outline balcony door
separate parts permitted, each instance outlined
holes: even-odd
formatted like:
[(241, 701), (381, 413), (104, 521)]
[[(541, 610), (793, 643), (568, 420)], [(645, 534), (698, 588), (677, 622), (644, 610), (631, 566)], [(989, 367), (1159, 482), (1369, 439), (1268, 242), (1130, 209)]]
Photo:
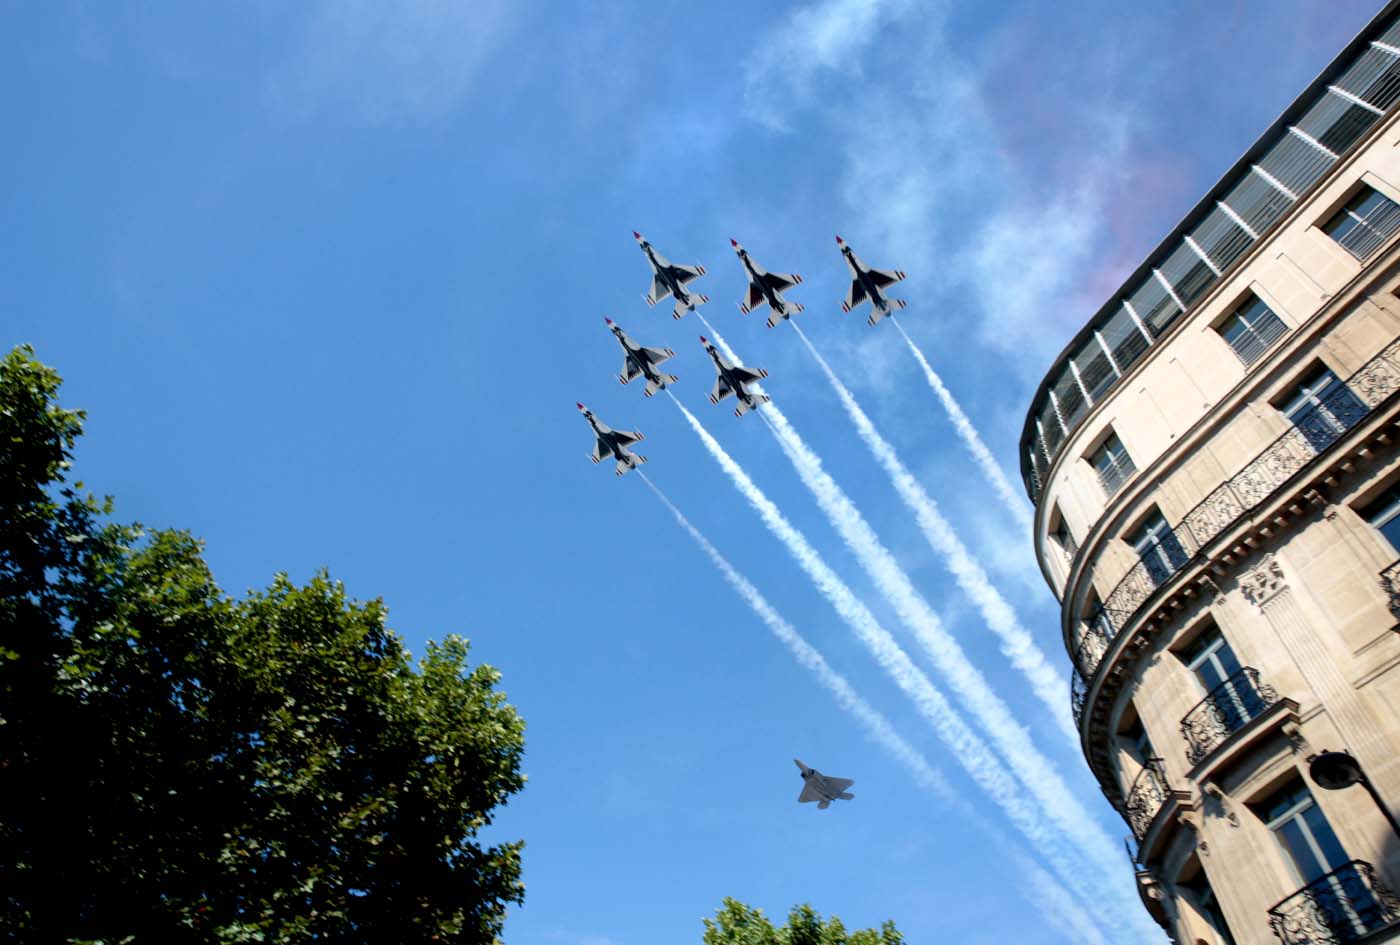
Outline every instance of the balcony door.
[(1364, 935), (1378, 923), (1379, 905), (1349, 860), (1345, 851), (1305, 784), (1298, 781), (1267, 799), (1259, 812), (1285, 853), (1312, 916), (1326, 924), (1338, 942), (1351, 941)]
[(1241, 674), (1242, 666), (1218, 628), (1213, 626), (1202, 632), (1187, 653), (1187, 664), (1204, 689), (1227, 732), (1234, 732), (1252, 718), (1257, 700), (1247, 678)]
[(1160, 512), (1156, 512), (1128, 539), (1144, 565), (1155, 586), (1160, 585), (1186, 562), (1187, 556), (1178, 539)]

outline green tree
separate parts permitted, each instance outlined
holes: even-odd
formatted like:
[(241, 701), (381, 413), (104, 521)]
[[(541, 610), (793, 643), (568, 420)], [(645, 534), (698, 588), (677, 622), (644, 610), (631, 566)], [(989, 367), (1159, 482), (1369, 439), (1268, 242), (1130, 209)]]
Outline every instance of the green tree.
[(713, 919), (705, 919), (704, 945), (902, 945), (903, 938), (892, 921), (886, 921), (877, 929), (866, 929), (848, 932), (839, 918), (833, 916), (825, 920), (808, 904), (792, 907), (785, 925), (776, 928), (762, 911), (727, 897)]
[(201, 544), (183, 531), (150, 531), (109, 521), (111, 499), (99, 501), (66, 480), (85, 415), (58, 406), (59, 377), (23, 347), (0, 359), (0, 937), (13, 942), (492, 942), (500, 932), (506, 905), (523, 901), (519, 842), (488, 845), (479, 836), (495, 809), (521, 788), (522, 721), (495, 686), (500, 675), (489, 666), (468, 667), (468, 643), (455, 636), (431, 645), (417, 666), (386, 622), (382, 601), (357, 602), (323, 572), (299, 587), (280, 574), (266, 590), (235, 599), (221, 592), (201, 556)]

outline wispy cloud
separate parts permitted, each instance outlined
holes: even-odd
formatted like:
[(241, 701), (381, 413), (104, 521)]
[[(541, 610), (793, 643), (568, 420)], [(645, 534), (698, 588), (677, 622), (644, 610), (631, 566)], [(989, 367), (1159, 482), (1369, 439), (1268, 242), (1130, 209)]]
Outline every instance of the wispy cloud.
[(318, 0), (309, 16), (304, 37), (293, 60), (275, 80), (275, 88), (294, 107), (311, 110), (330, 105), (348, 107), (371, 122), (402, 118), (430, 118), (452, 111), (471, 91), (482, 67), (508, 34), (516, 18), (516, 5), (507, 0)]

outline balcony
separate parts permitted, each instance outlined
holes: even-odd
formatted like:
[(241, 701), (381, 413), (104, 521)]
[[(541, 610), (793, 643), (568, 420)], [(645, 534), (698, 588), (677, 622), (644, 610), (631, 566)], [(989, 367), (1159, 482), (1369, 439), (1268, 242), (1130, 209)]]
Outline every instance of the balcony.
[(1279, 696), (1274, 687), (1259, 682), (1257, 669), (1246, 666), (1214, 688), (1182, 719), (1181, 729), (1187, 743), (1188, 764), (1197, 765), (1231, 736), (1260, 716), (1271, 706), (1279, 701)]
[(1157, 815), (1171, 796), (1162, 759), (1150, 758), (1135, 779), (1128, 793), (1124, 808), (1125, 816), (1138, 842), (1142, 842)]
[(1400, 924), (1400, 899), (1377, 879), (1374, 866), (1357, 859), (1309, 884), (1269, 909), (1271, 929), (1284, 945), (1341, 945), (1360, 941), (1375, 932)]
[(1400, 561), (1396, 561), (1384, 569), (1379, 574), (1379, 581), (1387, 597), (1388, 609), (1393, 617), (1400, 623)]
[[(1177, 526), (1159, 539), (1159, 548), (1143, 556), (1104, 599), (1102, 612), (1109, 627), (1129, 629), (1160, 587), (1200, 558), (1206, 546), (1265, 503), (1349, 430), (1370, 416), (1400, 389), (1400, 340), (1391, 344), (1333, 390), (1317, 409), (1295, 419), (1295, 424), (1188, 512)], [(1077, 642), (1071, 655), (1079, 672), (1084, 676), (1086, 693), (1093, 689), (1093, 681), (1117, 631), (1110, 633), (1095, 629)], [(1083, 567), (1084, 574), (1092, 572), (1093, 562)], [(1394, 591), (1391, 600), (1399, 608)], [(1400, 583), (1400, 570), (1393, 574)]]

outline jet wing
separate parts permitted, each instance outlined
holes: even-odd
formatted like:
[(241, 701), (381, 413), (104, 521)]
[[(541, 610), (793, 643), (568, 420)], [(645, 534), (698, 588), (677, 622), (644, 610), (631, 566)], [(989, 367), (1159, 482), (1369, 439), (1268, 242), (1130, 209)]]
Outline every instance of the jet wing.
[(595, 443), (591, 458), (594, 463), (598, 463), (605, 457), (612, 455), (612, 450), (609, 444), (602, 437), (598, 437)]
[(658, 365), (674, 357), (675, 353), (672, 349), (648, 348), (640, 348), (641, 352), (648, 357), (653, 366)]
[(653, 305), (670, 295), (670, 288), (663, 279), (658, 275), (654, 275), (649, 293), (643, 297), (648, 305)]
[(736, 377), (743, 383), (752, 383), (766, 378), (768, 374), (767, 370), (757, 369), (751, 369), (740, 366), (732, 369)]
[(704, 267), (694, 266), (689, 266), (671, 265), (672, 273), (677, 282), (683, 285), (704, 274)]
[(859, 280), (853, 280), (845, 300), (842, 304), (843, 311), (849, 312), (867, 300), (866, 291)]
[(612, 435), (614, 439), (613, 444), (616, 449), (621, 449), (631, 445), (637, 442), (642, 438), (634, 432), (615, 431)]
[(803, 782), (805, 783), (797, 801), (801, 803), (817, 802), (824, 799), (817, 787), (814, 779)]
[(855, 784), (853, 779), (849, 779), (824, 776), (825, 784), (827, 791), (833, 795), (842, 793)]
[(633, 358), (627, 357), (622, 371), (619, 375), (619, 379), (622, 384), (628, 384), (632, 380), (640, 376), (642, 372), (635, 362)]
[(727, 397), (731, 396), (734, 392), (724, 375), (720, 373), (717, 377), (715, 385), (710, 397), (711, 403), (717, 403)]
[(876, 287), (882, 289), (890, 285), (903, 280), (905, 277), (905, 273), (901, 271), (883, 270), (870, 270), (867, 274)]
[(745, 291), (744, 299), (740, 304), (741, 311), (746, 314), (755, 309), (764, 303), (765, 297), (760, 287), (751, 281)]
[(782, 292), (800, 283), (802, 278), (796, 274), (771, 273), (765, 272), (760, 276), (773, 292)]

